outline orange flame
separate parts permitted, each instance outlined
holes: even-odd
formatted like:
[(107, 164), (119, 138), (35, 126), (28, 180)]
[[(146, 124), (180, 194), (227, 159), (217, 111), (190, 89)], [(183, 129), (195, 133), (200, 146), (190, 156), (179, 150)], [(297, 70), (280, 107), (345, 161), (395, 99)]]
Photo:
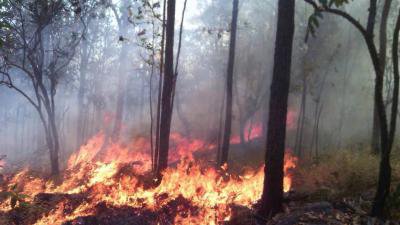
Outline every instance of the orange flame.
[[(68, 159), (68, 166), (63, 175), (63, 182), (60, 186), (51, 182), (29, 176), (29, 170), (24, 170), (17, 174), (10, 183), (19, 183), (22, 192), (32, 196), (42, 192), (53, 193), (65, 193), (69, 194), (84, 193), (90, 198), (72, 212), (63, 209), (66, 207), (64, 202), (60, 202), (53, 211), (36, 222), (36, 225), (55, 224), (61, 224), (66, 221), (82, 216), (93, 215), (95, 206), (101, 202), (114, 206), (129, 206), (154, 210), (159, 210), (172, 200), (182, 197), (190, 201), (192, 205), (199, 209), (196, 214), (183, 215), (179, 213), (174, 220), (175, 224), (217, 224), (221, 221), (229, 220), (231, 216), (231, 205), (236, 204), (251, 207), (261, 196), (265, 168), (251, 169), (240, 175), (229, 174), (225, 167), (218, 170), (204, 162), (195, 159), (194, 153), (214, 149), (215, 145), (210, 145), (199, 139), (188, 139), (177, 133), (171, 134), (171, 147), (170, 162), (178, 162), (176, 167), (170, 167), (164, 171), (162, 181), (157, 187), (149, 188), (143, 183), (143, 178), (151, 169), (151, 158), (148, 152), (150, 147), (148, 141), (144, 138), (137, 138), (131, 143), (124, 145), (114, 143), (104, 146), (105, 138), (104, 133), (99, 133), (93, 137)], [(285, 167), (284, 190), (289, 192), (292, 182), (292, 178), (289, 173), (290, 169), (296, 167), (296, 158), (288, 153), (285, 158)], [(7, 210), (6, 206), (0, 205), (0, 210)]]

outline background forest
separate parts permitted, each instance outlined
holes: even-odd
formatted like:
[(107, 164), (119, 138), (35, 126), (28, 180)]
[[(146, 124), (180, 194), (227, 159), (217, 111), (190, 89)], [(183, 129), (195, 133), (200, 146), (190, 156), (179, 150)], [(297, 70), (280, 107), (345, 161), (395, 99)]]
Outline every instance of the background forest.
[[(241, 174), (249, 168), (262, 174), (257, 168), (264, 163), (266, 135), (270, 109), (271, 84), (273, 79), (279, 5), (277, 0), (228, 1), (224, 0), (177, 0), (172, 22), (166, 2), (154, 0), (27, 0), (2, 0), (0, 4), (1, 43), (0, 56), (0, 173), (0, 184), (5, 195), (0, 195), (0, 224), (53, 224), (104, 224), (180, 224), (220, 224), (225, 221), (229, 224), (253, 224), (244, 218), (251, 213), (250, 200), (239, 210), (227, 207), (228, 203), (237, 204), (236, 199), (205, 206), (192, 199), (196, 207), (218, 208), (215, 217), (190, 211), (188, 216), (177, 213), (171, 218), (160, 218), (147, 211), (139, 211), (146, 216), (145, 222), (129, 218), (132, 223), (98, 220), (104, 222), (80, 222), (75, 218), (96, 214), (75, 204), (70, 195), (83, 194), (94, 210), (92, 189), (101, 189), (101, 201), (124, 205), (139, 204), (132, 198), (123, 203), (121, 197), (102, 198), (116, 191), (132, 194), (140, 191), (123, 189), (120, 174), (139, 176), (136, 186), (163, 185), (165, 180), (175, 184), (181, 182), (161, 173), (169, 166), (180, 169), (182, 155), (189, 159), (200, 158), (208, 166), (224, 168), (228, 161), (228, 172)], [(346, 213), (337, 221), (357, 224), (378, 222), (368, 217), (377, 187), (381, 153), (378, 114), (375, 110), (376, 72), (363, 36), (354, 25), (329, 10), (342, 10), (371, 31), (371, 7), (375, 4), (375, 43), (380, 49), (379, 55), (383, 73), (382, 92), (385, 112), (391, 112), (396, 99), (396, 70), (392, 52), (400, 2), (383, 0), (333, 1), (316, 1), (315, 6), (306, 1), (296, 1), (294, 16), (294, 30), (290, 80), (286, 125), (284, 177), (291, 180), (289, 187), (284, 179), (285, 198), (295, 202), (316, 202), (311, 211), (329, 215), (331, 209)], [(390, 192), (385, 195), (384, 213), (375, 216), (395, 221), (400, 219), (400, 147), (398, 131), (394, 136), (390, 160), (392, 168)], [(50, 206), (60, 203), (41, 194), (64, 193), (72, 213), (61, 215)], [(99, 160), (116, 170), (111, 174), (109, 167), (83, 167), (84, 162)], [(92, 177), (87, 181), (85, 176), (73, 180), (71, 174), (89, 174), (89, 171), (106, 176), (101, 178)], [(143, 164), (143, 176), (124, 168)], [(250, 194), (259, 197), (263, 189), (261, 177), (256, 183), (258, 192)], [(385, 41), (382, 45), (382, 21), (386, 21)], [(154, 172), (155, 184), (149, 181), (147, 170)], [(161, 123), (169, 118), (171, 131)], [(158, 215), (164, 215), (162, 209), (151, 209)], [(18, 206), (23, 208), (28, 215), (21, 216)], [(139, 158), (131, 152), (150, 155)], [(188, 217), (201, 218), (187, 223)], [(106, 183), (117, 178), (121, 180), (112, 184)], [(323, 224), (330, 224), (331, 220), (324, 218)], [(118, 210), (107, 205), (104, 210)], [(162, 92), (170, 89), (169, 97)], [(115, 160), (122, 163), (114, 167)], [(158, 191), (159, 196), (168, 189)], [(163, 146), (168, 146), (164, 156)], [(100, 182), (106, 187), (98, 188)]]

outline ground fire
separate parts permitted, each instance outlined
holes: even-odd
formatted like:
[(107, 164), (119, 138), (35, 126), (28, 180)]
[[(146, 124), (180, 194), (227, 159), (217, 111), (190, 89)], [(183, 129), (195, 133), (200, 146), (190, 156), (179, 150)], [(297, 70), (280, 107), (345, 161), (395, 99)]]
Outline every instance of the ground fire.
[[(58, 185), (52, 181), (33, 176), (28, 168), (9, 178), (8, 184), (16, 184), (19, 191), (28, 196), (25, 200), (31, 203), (36, 197), (46, 194), (81, 196), (81, 201), (72, 206), (71, 200), (63, 200), (57, 203), (55, 207), (45, 215), (37, 220), (34, 224), (38, 225), (55, 224), (68, 224), (67, 222), (90, 216), (96, 213), (96, 209), (100, 204), (104, 207), (131, 207), (142, 213), (158, 212), (165, 208), (172, 207), (176, 211), (174, 215), (159, 214), (154, 218), (149, 215), (154, 224), (166, 224), (170, 223), (179, 224), (218, 224), (222, 221), (228, 221), (231, 216), (231, 209), (232, 205), (250, 207), (258, 201), (261, 194), (264, 168), (248, 168), (240, 173), (229, 174), (228, 165), (216, 170), (212, 163), (208, 162), (201, 157), (205, 154), (210, 155), (215, 145), (206, 143), (199, 139), (189, 139), (176, 132), (171, 135), (172, 147), (170, 158), (171, 166), (164, 172), (162, 181), (158, 186), (152, 186), (149, 174), (151, 170), (151, 157), (149, 153), (150, 144), (146, 138), (135, 138), (131, 143), (124, 145), (117, 143), (111, 144), (104, 149), (105, 133), (99, 133), (93, 137), (69, 158), (67, 168), (63, 174), (62, 183)], [(296, 167), (296, 158), (289, 153), (285, 156), (285, 169), (284, 190), (289, 191), (291, 187), (292, 177), (289, 171)], [(9, 201), (7, 201), (2, 203), (1, 210), (5, 211), (11, 210)], [(258, 134), (252, 133), (252, 139), (258, 138)], [(175, 201), (178, 206), (170, 206)]]
[(400, 140), (399, 130), (400, 68), (400, 0), (165, 0), (0, 0), (0, 225), (313, 225), (318, 224), (351, 225), (400, 225)]

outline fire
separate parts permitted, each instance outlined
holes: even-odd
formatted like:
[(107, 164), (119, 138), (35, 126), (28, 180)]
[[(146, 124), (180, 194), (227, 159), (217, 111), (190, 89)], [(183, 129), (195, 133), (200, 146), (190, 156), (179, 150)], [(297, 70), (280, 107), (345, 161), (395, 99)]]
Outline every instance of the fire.
[[(60, 224), (78, 217), (94, 215), (96, 206), (102, 204), (109, 206), (129, 206), (134, 208), (150, 210), (155, 212), (161, 210), (173, 201), (188, 201), (189, 207), (178, 206), (178, 212), (173, 219), (174, 224), (218, 224), (231, 218), (231, 205), (239, 205), (250, 207), (260, 198), (261, 194), (264, 176), (264, 168), (250, 169), (239, 175), (230, 174), (225, 166), (218, 170), (204, 160), (196, 159), (195, 154), (212, 150), (215, 146), (198, 139), (188, 139), (177, 133), (171, 134), (171, 152), (169, 160), (172, 164), (163, 174), (163, 179), (157, 187), (146, 185), (152, 181), (147, 178), (151, 169), (151, 157), (148, 153), (150, 146), (147, 140), (142, 137), (135, 138), (131, 143), (126, 144), (110, 143), (105, 145), (107, 136), (103, 133), (98, 133), (68, 159), (67, 168), (63, 174), (63, 183), (59, 184), (30, 176), (28, 169), (16, 174), (10, 183), (17, 183), (22, 192), (32, 197), (39, 193), (51, 193), (82, 194), (86, 195), (86, 200), (73, 210), (66, 210), (67, 203), (63, 201), (57, 204), (55, 208), (36, 222), (36, 225), (55, 224)], [(285, 158), (285, 167), (284, 190), (289, 191), (293, 180), (288, 171), (296, 166), (296, 158), (288, 153)], [(10, 210), (0, 204), (1, 210)], [(253, 128), (257, 134), (259, 128)], [(252, 138), (256, 136), (248, 135)]]

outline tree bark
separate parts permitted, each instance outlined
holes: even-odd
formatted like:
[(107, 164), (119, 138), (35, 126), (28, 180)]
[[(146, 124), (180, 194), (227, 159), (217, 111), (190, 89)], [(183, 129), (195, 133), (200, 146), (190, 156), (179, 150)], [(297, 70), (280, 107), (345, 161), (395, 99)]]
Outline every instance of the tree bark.
[[(384, 136), (381, 137), (381, 157), (377, 191), (376, 192), (371, 212), (371, 215), (382, 218), (385, 216), (384, 211), (385, 204), (387, 197), (390, 193), (391, 179), (391, 173), (390, 156), (395, 134), (397, 118), (398, 107), (399, 89), (399, 77), (398, 54), (398, 48), (400, 25), (400, 10), (399, 12), (393, 36), (392, 51), (392, 56), (394, 75), (393, 102), (391, 111), (389, 132), (383, 132)], [(382, 104), (379, 104), (380, 116), (385, 115), (385, 107), (382, 100)], [(382, 94), (382, 90), (380, 90), (380, 96), (383, 100)], [(382, 76), (382, 81), (383, 81), (383, 74)], [(380, 82), (381, 86), (383, 82)], [(386, 123), (386, 118), (382, 117), (384, 118)], [(384, 128), (387, 129), (386, 125)]]
[[(127, 56), (128, 50), (124, 44), (124, 39), (121, 42), (121, 48), (119, 58), (119, 68), (117, 94), (117, 99), (114, 125), (112, 133), (112, 140), (115, 142), (119, 140), (120, 134), (122, 127), (122, 123), (124, 110), (125, 98), (127, 78), (127, 70), (125, 69), (128, 65)], [(128, 22), (128, 1), (123, 1), (122, 13), (119, 19), (118, 17), (119, 34), (122, 36), (127, 26)]]
[(168, 0), (167, 7), (167, 15), (166, 34), (165, 57), (163, 86), (162, 90), (161, 109), (160, 119), (159, 148), (157, 167), (156, 172), (156, 177), (161, 178), (162, 171), (166, 169), (168, 164), (169, 140), (171, 124), (172, 114), (172, 103), (174, 75), (174, 59), (173, 55), (174, 39), (175, 12), (175, 7), (176, 3), (175, 0)]
[(161, 39), (160, 58), (159, 74), (158, 87), (157, 106), (156, 115), (156, 121), (155, 142), (155, 147), (154, 152), (152, 168), (154, 172), (158, 167), (159, 154), (160, 140), (160, 126), (161, 114), (160, 116), (161, 110), (161, 101), (162, 93), (163, 75), (164, 59), (165, 37), (165, 27), (166, 7), (167, 1), (165, 0), (163, 2), (163, 8), (162, 29), (162, 35)]
[(278, 16), (277, 31), (275, 43), (274, 65), (269, 106), (269, 112), (268, 129), (266, 145), (265, 168), (264, 172), (265, 174), (262, 197), (261, 198), (261, 206), (258, 213), (263, 216), (269, 218), (282, 211), (283, 191), (284, 161), (287, 113), (288, 98), (290, 81), (293, 35), (294, 37), (294, 22), (295, 0), (279, 0), (278, 5)]
[[(382, 12), (382, 16), (380, 25), (379, 36), (379, 57), (380, 71), (383, 77), (385, 76), (386, 60), (387, 46), (386, 48), (387, 42), (387, 26), (390, 9), (391, 4), (393, 0), (385, 0)], [(377, 154), (381, 151), (380, 148), (380, 144), (379, 140), (380, 134), (380, 123), (377, 106), (378, 105), (374, 104), (373, 124), (372, 139), (372, 148), (373, 152)], [(369, 33), (373, 38), (373, 33)], [(367, 31), (368, 33), (368, 28)]]
[(222, 145), (221, 152), (221, 158), (217, 165), (221, 166), (226, 163), (227, 163), (229, 150), (231, 132), (232, 114), (232, 106), (233, 84), (233, 77), (235, 56), (236, 40), (237, 25), (238, 15), (238, 8), (239, 0), (233, 0), (232, 20), (231, 25), (230, 43), (229, 50), (228, 66), (227, 70), (226, 89), (226, 96), (225, 115), (224, 132)]
[(85, 130), (84, 124), (85, 118), (84, 118), (87, 114), (87, 110), (85, 107), (84, 101), (86, 89), (86, 76), (88, 65), (88, 56), (89, 58), (88, 49), (88, 44), (86, 40), (83, 40), (81, 44), (82, 48), (79, 72), (80, 72), (79, 81), (78, 100), (78, 113), (76, 139), (76, 146), (77, 148), (82, 145), (84, 141), (85, 135), (84, 128)]

